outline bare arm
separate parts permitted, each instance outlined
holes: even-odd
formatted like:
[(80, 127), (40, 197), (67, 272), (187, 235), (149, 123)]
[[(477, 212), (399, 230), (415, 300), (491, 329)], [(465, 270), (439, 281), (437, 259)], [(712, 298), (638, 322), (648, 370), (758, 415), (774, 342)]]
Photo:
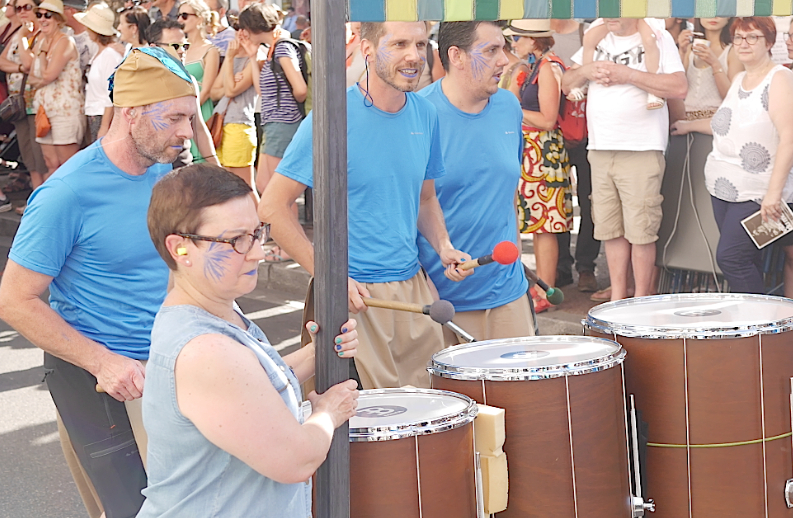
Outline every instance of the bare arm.
[(97, 134), (98, 138), (103, 137), (108, 131), (114, 115), (114, 110), (113, 106), (105, 107), (102, 117), (100, 127)]
[[(6, 73), (15, 73), (19, 72), (19, 67), (20, 65), (8, 59), (8, 54), (10, 46), (11, 45), (7, 45), (0, 54), (0, 70)], [(13, 38), (20, 38), (19, 32)]]
[(292, 206), (299, 195), (306, 189), (306, 185), (275, 172), (263, 192), (258, 211), (261, 221), (271, 224), (271, 234), (276, 243), (313, 276), (314, 272), (314, 248), (292, 210)]
[(683, 135), (694, 132), (712, 135), (711, 118), (706, 119), (700, 119), (691, 121), (683, 120), (678, 120), (671, 125), (671, 135)]
[[(251, 67), (245, 67), (241, 73), (241, 77), (236, 77), (233, 71), (233, 66), (231, 66), (225, 70), (224, 85), (224, 94), (226, 97), (233, 98), (243, 93), (253, 85), (253, 77)], [(236, 48), (232, 56), (231, 60), (233, 63), (233, 56), (236, 56)], [(237, 43), (235, 41), (231, 41), (229, 47)], [(230, 59), (227, 55), (227, 61)]]
[(520, 102), (521, 100), (521, 96), (520, 91), (521, 85), (518, 84), (518, 78), (521, 73), (529, 74), (529, 70), (527, 66), (522, 64), (518, 64), (520, 65), (515, 66), (511, 74), (509, 85), (509, 91), (515, 95)]
[[(196, 97), (196, 114), (192, 121), (193, 138), (202, 157), (209, 163), (220, 166), (212, 138), (209, 130), (201, 114), (200, 97)], [(195, 78), (192, 78), (196, 91), (199, 91), (199, 87)]]
[(220, 64), (220, 57), (218, 49), (216, 47), (212, 46), (206, 54), (204, 60), (204, 73), (202, 81), (202, 85), (205, 85), (200, 94), (200, 104), (203, 104), (210, 99), (212, 87), (217, 76)]
[(307, 96), (307, 87), (300, 70), (296, 69), (292, 60), (286, 57), (279, 58), (279, 62), (290, 85), (291, 85), (293, 96), (297, 102), (304, 102)]
[(106, 347), (84, 336), (72, 327), (46, 303), (40, 297), (52, 282), (53, 278), (27, 269), (9, 259), (0, 286), (0, 317), (36, 346), (49, 353), (84, 369), (96, 377), (99, 384), (109, 394), (120, 401), (131, 400), (141, 396), (144, 383), (144, 369), (140, 362), (109, 351)]
[(662, 98), (672, 98), (685, 99), (688, 88), (688, 83), (684, 72), (677, 72), (669, 74), (657, 74), (638, 71), (623, 65), (607, 61), (592, 63), (594, 69), (593, 80), (602, 85), (607, 86), (622, 84), (629, 84)]
[(217, 335), (202, 335), (188, 342), (177, 357), (175, 368), (177, 401), (181, 411), (207, 439), (221, 449), (238, 458), (260, 474), (281, 483), (300, 483), (309, 479), (326, 457), (334, 430), (355, 413), (357, 393), (354, 381), (348, 381), (333, 387), (321, 396), (311, 395), (313, 415), (302, 425), (296, 420), (270, 381), (252, 351), (225, 336)]
[(540, 112), (523, 110), (523, 120), (526, 124), (542, 130), (550, 131), (556, 127), (558, 117), (560, 100), (560, 85), (555, 76), (551, 67), (557, 65), (549, 64), (541, 67), (538, 77), (539, 92), (538, 92)]
[(771, 82), (769, 94), (769, 115), (779, 135), (779, 142), (767, 193), (763, 199), (761, 206), (761, 213), (764, 221), (770, 218), (776, 221), (781, 215), (782, 191), (790, 175), (791, 168), (793, 168), (793, 121), (790, 116), (793, 111), (793, 72), (786, 69), (775, 74)]
[(586, 65), (581, 65), (575, 64), (563, 75), (562, 84), (562, 90), (564, 94), (569, 94), (572, 89), (581, 87), (589, 81), (593, 80), (594, 62)]
[(446, 228), (444, 216), (437, 197), (433, 180), (424, 180), (421, 191), (420, 202), (417, 224), (419, 232), (423, 235), (438, 254), (443, 264), (446, 268), (445, 274), (450, 280), (459, 281), (473, 273), (473, 269), (462, 271), (456, 269), (459, 263), (470, 260), (470, 255), (455, 249), (451, 242)]
[[(318, 331), (318, 326), (315, 321), (310, 321), (305, 324), (312, 340), (309, 344), (288, 355), (282, 357), (286, 364), (290, 366), (298, 379), (302, 383), (314, 376), (315, 372), (315, 352), (316, 334)], [(356, 355), (358, 343), (356, 330), (357, 322), (355, 319), (350, 319), (342, 325), (341, 331), (343, 332), (335, 337), (335, 349), (341, 358), (352, 358)]]

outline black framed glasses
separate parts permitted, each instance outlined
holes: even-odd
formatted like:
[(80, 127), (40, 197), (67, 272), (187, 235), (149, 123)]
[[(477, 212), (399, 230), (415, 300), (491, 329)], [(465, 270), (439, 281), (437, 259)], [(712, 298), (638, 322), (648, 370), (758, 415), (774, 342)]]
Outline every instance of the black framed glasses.
[(197, 16), (196, 14), (183, 12), (177, 15), (177, 19), (178, 18), (185, 21), (191, 16)]
[(243, 255), (247, 254), (253, 247), (255, 242), (259, 241), (260, 246), (263, 246), (265, 242), (269, 239), (270, 228), (270, 224), (265, 223), (261, 223), (252, 234), (245, 234), (227, 239), (206, 236), (184, 233), (174, 232), (174, 234), (188, 239), (230, 244), (236, 253)]
[(764, 35), (759, 35), (752, 33), (745, 36), (737, 34), (734, 35), (733, 40), (733, 44), (736, 46), (740, 46), (744, 40), (748, 45), (755, 45), (760, 38), (764, 38)]
[(42, 17), (46, 19), (51, 19), (54, 15), (52, 12), (48, 11), (37, 11), (36, 14), (36, 18), (41, 19)]
[(177, 52), (184, 51), (186, 52), (190, 47), (190, 43), (168, 43), (158, 42), (154, 44), (160, 47), (166, 47), (170, 46), (172, 48)]

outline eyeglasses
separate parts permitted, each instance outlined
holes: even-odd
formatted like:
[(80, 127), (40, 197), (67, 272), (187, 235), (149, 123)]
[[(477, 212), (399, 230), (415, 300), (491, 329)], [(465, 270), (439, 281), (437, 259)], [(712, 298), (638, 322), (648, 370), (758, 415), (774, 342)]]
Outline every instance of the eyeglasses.
[(230, 244), (236, 253), (243, 255), (247, 254), (253, 247), (257, 240), (261, 246), (269, 239), (270, 225), (262, 222), (252, 234), (245, 234), (228, 239), (226, 239), (175, 232), (174, 234), (188, 239)]
[(190, 43), (166, 43), (158, 42), (153, 44), (162, 47), (166, 47), (170, 46), (172, 48), (177, 52), (184, 51), (186, 52), (190, 47)]
[(48, 11), (40, 11), (36, 12), (36, 18), (41, 19), (42, 17), (46, 19), (50, 19), (53, 17), (53, 13)]
[(26, 4), (22, 5), (16, 6), (16, 10), (21, 11), (25, 11), (29, 12), (34, 10), (35, 6), (31, 4)]
[(756, 44), (760, 38), (764, 38), (764, 36), (751, 33), (745, 36), (740, 35), (736, 33), (733, 38), (733, 44), (736, 46), (740, 46), (744, 40), (747, 44), (752, 45)]
[(520, 40), (521, 36), (516, 35), (512, 35), (512, 41), (516, 43)]
[(197, 16), (196, 14), (183, 12), (178, 14), (177, 17), (185, 21), (191, 16)]

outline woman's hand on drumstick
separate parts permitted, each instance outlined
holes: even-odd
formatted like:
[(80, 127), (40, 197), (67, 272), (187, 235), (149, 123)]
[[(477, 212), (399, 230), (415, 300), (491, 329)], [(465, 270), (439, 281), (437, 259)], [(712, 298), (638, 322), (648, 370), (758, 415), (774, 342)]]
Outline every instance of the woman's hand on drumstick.
[(455, 249), (449, 248), (441, 251), (440, 256), (442, 263), (446, 268), (444, 274), (451, 280), (457, 282), (461, 281), (468, 276), (473, 275), (475, 269), (466, 270), (466, 271), (458, 269), (457, 267), (460, 263), (472, 260), (471, 255)]
[(328, 415), (332, 420), (334, 429), (338, 427), (355, 415), (356, 409), (358, 405), (357, 399), (359, 394), (357, 388), (357, 382), (354, 380), (347, 380), (329, 388), (327, 391), (320, 395), (313, 391), (307, 395), (312, 407), (312, 418), (324, 414)]
[[(357, 321), (354, 319), (350, 319), (341, 326), (341, 333), (334, 338), (334, 349), (339, 357), (344, 358), (352, 358), (356, 356), (358, 346)], [(316, 334), (320, 327), (313, 321), (308, 321), (305, 326), (311, 337), (313, 346), (315, 347), (316, 341)]]

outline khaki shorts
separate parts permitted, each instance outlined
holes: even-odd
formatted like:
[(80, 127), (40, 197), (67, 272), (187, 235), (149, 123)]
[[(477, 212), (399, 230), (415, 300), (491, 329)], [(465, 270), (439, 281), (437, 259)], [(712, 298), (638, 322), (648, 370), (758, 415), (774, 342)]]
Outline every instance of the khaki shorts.
[(659, 151), (607, 151), (589, 150), (588, 159), (591, 165), (592, 191), (592, 215), (594, 223), (594, 238), (603, 241), (624, 237), (632, 244), (640, 245), (656, 242), (662, 218), (662, 202), (661, 187), (665, 165), (663, 153)]
[[(534, 324), (528, 298), (525, 294), (514, 301), (498, 307), (484, 310), (467, 311), (456, 313), (452, 321), (479, 341), (486, 340), (525, 337), (534, 335)], [(466, 342), (447, 327), (443, 327), (445, 346), (453, 346)]]
[[(426, 367), (433, 354), (444, 348), (442, 326), (426, 315), (380, 308), (369, 308), (364, 312), (349, 316), (356, 319), (359, 342), (355, 363), (364, 389), (400, 387), (410, 385), (420, 388), (430, 388), (430, 381)], [(381, 283), (363, 283), (373, 298), (414, 303), (422, 305), (432, 304), (433, 298), (425, 278), (420, 272), (412, 278), (405, 281)]]

